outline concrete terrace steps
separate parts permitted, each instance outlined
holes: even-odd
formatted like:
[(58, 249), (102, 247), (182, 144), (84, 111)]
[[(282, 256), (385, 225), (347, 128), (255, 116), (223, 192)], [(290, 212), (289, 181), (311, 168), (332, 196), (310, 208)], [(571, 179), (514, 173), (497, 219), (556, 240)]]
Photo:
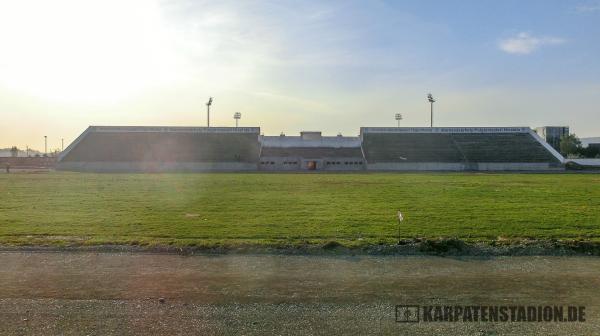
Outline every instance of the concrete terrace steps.
[(550, 153), (535, 139), (529, 133), (464, 133), (452, 134), (434, 133), (430, 134), (422, 133), (368, 133), (363, 135), (363, 148), (367, 162), (371, 163), (386, 162), (514, 162), (524, 163), (557, 162), (556, 158)]
[(157, 132), (135, 133), (108, 132), (96, 133), (92, 132), (86, 137), (67, 155), (61, 160), (65, 162), (79, 162), (83, 161), (104, 162), (241, 162), (258, 163), (259, 145), (256, 134), (181, 133), (161, 133)]

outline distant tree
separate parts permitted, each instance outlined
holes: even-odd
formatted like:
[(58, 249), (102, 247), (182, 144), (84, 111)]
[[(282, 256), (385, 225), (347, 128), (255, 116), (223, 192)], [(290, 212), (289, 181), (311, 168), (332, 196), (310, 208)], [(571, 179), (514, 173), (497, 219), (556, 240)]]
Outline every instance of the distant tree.
[(563, 135), (560, 139), (560, 151), (563, 156), (567, 156), (580, 155), (581, 149), (581, 142), (579, 138), (574, 134), (570, 134), (568, 135)]
[(590, 146), (586, 147), (581, 147), (579, 150), (580, 156), (586, 158), (596, 158), (600, 157), (600, 149), (597, 147), (593, 147)]
[(17, 157), (18, 155), (19, 150), (18, 149), (16, 146), (13, 146), (10, 150), (12, 158), (13, 157)]

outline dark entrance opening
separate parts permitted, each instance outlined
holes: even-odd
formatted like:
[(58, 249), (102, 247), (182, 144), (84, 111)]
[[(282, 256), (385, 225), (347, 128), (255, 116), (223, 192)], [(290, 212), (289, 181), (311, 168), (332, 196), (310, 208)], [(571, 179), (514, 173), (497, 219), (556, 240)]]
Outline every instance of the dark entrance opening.
[(307, 169), (310, 170), (316, 170), (317, 166), (317, 162), (315, 161), (308, 161), (307, 164)]

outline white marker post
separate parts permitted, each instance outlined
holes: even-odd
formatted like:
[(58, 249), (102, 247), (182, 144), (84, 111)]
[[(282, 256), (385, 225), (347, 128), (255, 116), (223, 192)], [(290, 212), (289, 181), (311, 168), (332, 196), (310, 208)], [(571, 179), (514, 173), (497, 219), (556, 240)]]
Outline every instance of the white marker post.
[(397, 212), (398, 222), (398, 245), (400, 245), (401, 233), (401, 223), (404, 219), (402, 214), (401, 211), (399, 211)]

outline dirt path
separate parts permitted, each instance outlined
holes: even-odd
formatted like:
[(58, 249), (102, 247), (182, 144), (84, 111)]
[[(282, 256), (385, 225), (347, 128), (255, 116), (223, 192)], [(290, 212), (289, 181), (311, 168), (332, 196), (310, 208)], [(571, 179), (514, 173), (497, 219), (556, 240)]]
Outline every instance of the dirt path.
[[(2, 252), (0, 258), (0, 335), (41, 334), (91, 335), (164, 334), (397, 334), (432, 334), (500, 335), (507, 334), (581, 335), (600, 334), (600, 258), (574, 257), (501, 257), (497, 258), (375, 257), (276, 256), (262, 255), (183, 256), (159, 254)], [(395, 304), (435, 305), (574, 305), (586, 307), (586, 321), (569, 323), (518, 322), (508, 323), (456, 323), (444, 322), (408, 324), (395, 322)]]

